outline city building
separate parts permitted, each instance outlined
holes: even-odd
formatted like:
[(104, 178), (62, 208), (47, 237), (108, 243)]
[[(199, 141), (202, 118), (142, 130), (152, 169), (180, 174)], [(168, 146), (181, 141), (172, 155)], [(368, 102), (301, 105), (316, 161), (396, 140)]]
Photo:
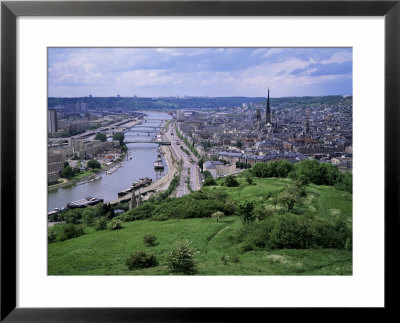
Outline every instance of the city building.
[(184, 121), (185, 119), (185, 115), (184, 111), (180, 110), (178, 110), (177, 113), (177, 121)]
[(54, 109), (49, 109), (48, 112), (48, 121), (47, 119), (48, 127), (48, 133), (50, 134), (54, 134), (58, 131), (57, 116), (57, 111)]
[(226, 165), (220, 161), (214, 161), (208, 160), (210, 161), (206, 161), (203, 165), (203, 171), (209, 171), (213, 177), (215, 179), (219, 177), (230, 175), (236, 171), (236, 166), (231, 164), (226, 164)]
[(64, 158), (62, 154), (56, 153), (48, 153), (48, 183), (56, 182), (60, 178), (60, 174), (64, 166)]

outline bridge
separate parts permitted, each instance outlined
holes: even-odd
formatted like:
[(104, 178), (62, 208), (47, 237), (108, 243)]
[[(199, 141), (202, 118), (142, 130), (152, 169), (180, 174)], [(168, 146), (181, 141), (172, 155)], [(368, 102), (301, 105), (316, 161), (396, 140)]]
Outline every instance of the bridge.
[(161, 126), (145, 125), (144, 125), (135, 125), (134, 128), (148, 128), (159, 129), (164, 127)]
[(151, 133), (153, 134), (159, 132), (156, 130), (145, 130), (133, 129), (126, 132), (130, 132), (145, 133), (149, 134)]
[(145, 140), (131, 140), (129, 141), (124, 141), (124, 144), (137, 143), (149, 143), (161, 145), (171, 145), (171, 142), (166, 141), (162, 141), (150, 140), (151, 141)]
[(148, 118), (144, 118), (144, 120), (143, 118), (144, 122), (151, 121), (156, 121), (165, 122), (170, 120), (168, 119), (164, 119)]

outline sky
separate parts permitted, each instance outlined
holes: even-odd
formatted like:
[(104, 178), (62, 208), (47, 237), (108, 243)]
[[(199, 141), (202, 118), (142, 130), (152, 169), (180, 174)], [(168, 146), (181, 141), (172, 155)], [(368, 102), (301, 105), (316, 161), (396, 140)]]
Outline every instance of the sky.
[(269, 86), (271, 97), (341, 95), (352, 95), (352, 48), (347, 48), (48, 48), (48, 97), (82, 97), (91, 95), (95, 97), (115, 96), (128, 97), (136, 96), (143, 97), (172, 96), (232, 96), (265, 97)]

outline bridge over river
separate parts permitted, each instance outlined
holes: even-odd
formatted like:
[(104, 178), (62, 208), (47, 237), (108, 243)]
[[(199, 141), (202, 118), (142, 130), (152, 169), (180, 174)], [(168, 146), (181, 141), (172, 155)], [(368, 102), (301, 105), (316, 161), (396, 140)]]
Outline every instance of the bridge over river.
[(171, 145), (171, 142), (167, 141), (148, 140), (130, 140), (128, 141), (124, 141), (125, 144), (136, 143), (150, 143), (162, 145)]

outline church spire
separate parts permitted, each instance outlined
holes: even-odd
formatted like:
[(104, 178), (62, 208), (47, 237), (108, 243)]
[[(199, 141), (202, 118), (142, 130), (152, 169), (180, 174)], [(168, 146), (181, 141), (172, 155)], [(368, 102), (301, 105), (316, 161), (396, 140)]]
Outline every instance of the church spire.
[(269, 85), (268, 87), (268, 91), (266, 107), (266, 124), (271, 123), (271, 112), (270, 107), (269, 90)]

